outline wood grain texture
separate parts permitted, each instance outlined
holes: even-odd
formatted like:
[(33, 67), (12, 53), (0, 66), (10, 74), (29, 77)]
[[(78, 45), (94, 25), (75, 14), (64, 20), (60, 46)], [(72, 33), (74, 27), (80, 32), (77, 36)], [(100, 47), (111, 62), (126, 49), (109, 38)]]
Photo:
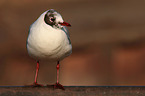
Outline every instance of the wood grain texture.
[(103, 86), (92, 86), (94, 87), (81, 86), (75, 87), (76, 86), (72, 87), (65, 87), (65, 90), (58, 89), (54, 89), (51, 87), (33, 87), (35, 88), (29, 87), (0, 87), (0, 96), (125, 96), (123, 95), (128, 96), (145, 96), (145, 87), (119, 87)]

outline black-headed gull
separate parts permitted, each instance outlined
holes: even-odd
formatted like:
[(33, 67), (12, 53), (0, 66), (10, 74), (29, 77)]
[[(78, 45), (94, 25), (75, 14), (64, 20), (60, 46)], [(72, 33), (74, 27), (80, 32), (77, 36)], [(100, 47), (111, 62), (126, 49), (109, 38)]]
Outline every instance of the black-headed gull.
[(72, 52), (72, 48), (70, 39), (68, 31), (66, 27), (64, 26), (72, 26), (68, 23), (64, 22), (61, 15), (53, 9), (50, 9), (41, 14), (40, 16), (30, 27), (29, 33), (27, 41), (27, 46), (28, 54), (36, 60), (37, 60), (37, 66), (36, 70), (35, 81), (33, 85), (34, 86), (42, 86), (42, 85), (37, 83), (37, 79), (39, 68), (39, 61), (44, 60), (50, 61), (54, 61), (57, 62), (57, 81), (55, 85), (54, 83), (54, 88), (59, 88), (64, 89), (62, 85), (59, 82), (59, 61), (70, 55)]

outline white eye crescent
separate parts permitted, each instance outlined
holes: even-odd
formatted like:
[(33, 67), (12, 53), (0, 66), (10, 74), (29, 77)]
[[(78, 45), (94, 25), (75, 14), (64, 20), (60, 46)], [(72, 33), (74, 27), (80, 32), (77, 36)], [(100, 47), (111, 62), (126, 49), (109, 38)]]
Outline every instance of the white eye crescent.
[(54, 17), (50, 17), (50, 22), (54, 22), (55, 20), (55, 18)]

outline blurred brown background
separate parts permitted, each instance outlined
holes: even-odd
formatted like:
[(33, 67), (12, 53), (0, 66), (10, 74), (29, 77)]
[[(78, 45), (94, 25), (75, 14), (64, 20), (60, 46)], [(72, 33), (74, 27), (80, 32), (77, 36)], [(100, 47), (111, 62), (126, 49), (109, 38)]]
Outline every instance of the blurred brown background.
[[(36, 66), (36, 62), (30, 57), (28, 55), (26, 48), (26, 43), (29, 27), (43, 12), (49, 9), (54, 9), (58, 11), (63, 16), (64, 20), (72, 25), (69, 29), (70, 34), (73, 47), (73, 51), (72, 55), (68, 57), (61, 62), (60, 79), (60, 83), (67, 86), (72, 85), (145, 85), (145, 0), (0, 0), (0, 85), (23, 85), (32, 84), (34, 81), (35, 70)], [(47, 62), (40, 62), (40, 72), (38, 78), (38, 83), (47, 84), (51, 84), (55, 83), (56, 79), (56, 64)]]

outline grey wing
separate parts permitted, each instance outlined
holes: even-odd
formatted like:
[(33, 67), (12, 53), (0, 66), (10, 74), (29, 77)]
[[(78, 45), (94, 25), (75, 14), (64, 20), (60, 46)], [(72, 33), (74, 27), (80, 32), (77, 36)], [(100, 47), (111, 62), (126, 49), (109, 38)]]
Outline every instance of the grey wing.
[(68, 35), (70, 38), (69, 32), (66, 26), (64, 26), (64, 30)]
[(63, 26), (62, 29), (66, 34), (69, 41), (69, 44), (71, 44), (70, 37), (67, 27)]

